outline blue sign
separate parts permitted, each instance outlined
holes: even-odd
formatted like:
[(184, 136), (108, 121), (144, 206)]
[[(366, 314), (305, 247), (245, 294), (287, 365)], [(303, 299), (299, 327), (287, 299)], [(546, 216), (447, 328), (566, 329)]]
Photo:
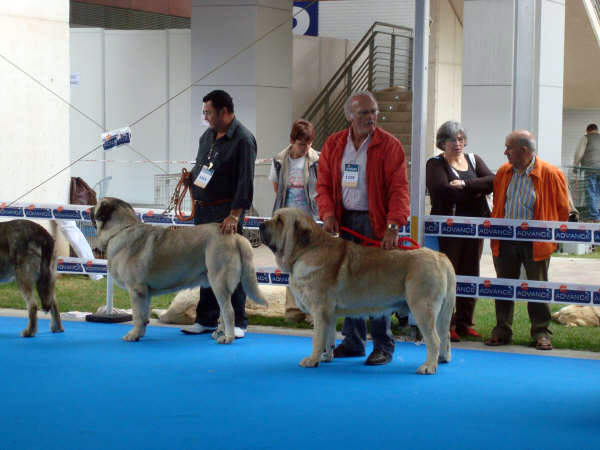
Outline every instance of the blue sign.
[(266, 220), (259, 218), (244, 218), (244, 220), (243, 224), (244, 228), (258, 228), (260, 224), (264, 222)]
[(426, 221), (424, 225), (424, 232), (427, 234), (438, 234), (439, 232), (439, 223), (437, 222), (432, 222)]
[(96, 264), (93, 264), (89, 265), (85, 265), (85, 271), (88, 273), (93, 273), (106, 274), (107, 272), (107, 267), (106, 265)]
[(521, 239), (540, 240), (545, 240), (547, 241), (552, 239), (552, 228), (534, 227), (528, 227), (524, 228), (521, 226), (516, 227), (516, 237)]
[(464, 282), (457, 282), (456, 289), (456, 295), (459, 296), (472, 296), (476, 295), (477, 292), (476, 283)]
[(442, 222), (441, 233), (443, 235), (466, 236), (476, 236), (476, 225), (472, 224), (465, 224), (457, 223), (450, 225)]
[(21, 207), (6, 207), (4, 208), (0, 208), (0, 216), (17, 217), (23, 217), (23, 208)]
[(479, 296), (485, 297), (498, 298), (512, 298), (513, 296), (514, 290), (513, 286), (506, 285), (492, 284), (491, 283), (487, 286), (484, 284), (479, 284)]
[(257, 272), (256, 275), (258, 283), (267, 284), (269, 283), (269, 277), (268, 273), (262, 272)]
[(493, 225), (485, 226), (482, 224), (478, 225), (478, 230), (479, 236), (483, 237), (496, 238), (513, 238), (513, 227), (506, 225)]
[(52, 214), (51, 209), (47, 208), (34, 208), (32, 209), (26, 208), (24, 209), (25, 215), (26, 217), (31, 218), (48, 219), (52, 219)]
[(528, 287), (525, 289), (521, 287), (517, 287), (516, 292), (516, 299), (532, 300), (551, 301), (552, 299), (552, 291), (550, 288), (546, 288)]
[(57, 271), (60, 272), (74, 272), (83, 273), (83, 269), (80, 263), (67, 262), (57, 263)]
[(554, 232), (554, 238), (556, 241), (587, 242), (591, 242), (591, 230), (585, 230), (567, 229), (563, 231), (555, 227)]
[(591, 293), (590, 291), (558, 289), (554, 289), (554, 301), (559, 302), (578, 303), (587, 304), (591, 302)]
[(270, 275), (272, 285), (273, 284), (282, 284), (286, 285), (289, 284), (289, 274), (283, 274), (285, 273), (280, 274), (272, 273)]
[(600, 292), (596, 291), (594, 291), (593, 294), (593, 303), (596, 305), (600, 305)]
[(292, 26), (294, 34), (301, 35), (318, 36), (318, 1), (293, 1), (293, 22)]
[(54, 217), (57, 219), (70, 220), (81, 220), (81, 215), (79, 210), (69, 210), (63, 209), (59, 211), (58, 209), (54, 209), (53, 211)]
[(173, 223), (172, 219), (170, 215), (155, 214), (149, 215), (150, 214), (145, 214), (141, 217), (143, 217), (143, 222), (146, 223), (154, 223), (171, 224)]

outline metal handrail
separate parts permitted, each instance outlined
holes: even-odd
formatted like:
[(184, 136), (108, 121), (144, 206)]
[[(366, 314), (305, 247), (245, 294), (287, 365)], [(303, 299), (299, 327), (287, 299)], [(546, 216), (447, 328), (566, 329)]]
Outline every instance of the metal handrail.
[(316, 134), (313, 146), (320, 148), (328, 135), (345, 127), (347, 123), (343, 110), (343, 105), (347, 97), (351, 92), (364, 90), (375, 90), (400, 85), (410, 88), (412, 81), (412, 53), (413, 33), (412, 29), (382, 22), (375, 22), (361, 39), (305, 112), (302, 117), (313, 122)]

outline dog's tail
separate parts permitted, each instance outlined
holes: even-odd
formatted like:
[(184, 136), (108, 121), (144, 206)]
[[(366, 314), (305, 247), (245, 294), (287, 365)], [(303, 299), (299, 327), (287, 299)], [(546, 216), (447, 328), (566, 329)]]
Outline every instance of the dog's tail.
[(259, 288), (256, 276), (256, 272), (253, 260), (252, 248), (249, 242), (245, 238), (241, 237), (237, 241), (237, 246), (239, 251), (242, 271), (241, 272), (241, 284), (247, 296), (257, 303), (264, 305), (267, 305), (268, 303)]
[(54, 301), (54, 293), (56, 278), (56, 257), (54, 253), (55, 243), (51, 235), (41, 226), (39, 232), (34, 235), (36, 236), (34, 243), (41, 251), (39, 274), (36, 284), (37, 289), (41, 302), (43, 310), (47, 312), (49, 311)]

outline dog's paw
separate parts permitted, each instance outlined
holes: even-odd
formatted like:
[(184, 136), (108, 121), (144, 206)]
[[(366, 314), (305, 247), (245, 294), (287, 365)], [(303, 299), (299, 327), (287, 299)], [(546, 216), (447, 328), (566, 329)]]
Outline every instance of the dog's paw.
[(417, 369), (417, 373), (419, 374), (430, 375), (435, 374), (437, 369), (437, 365), (431, 365), (423, 364)]
[(224, 334), (222, 334), (216, 337), (217, 344), (230, 344), (234, 342), (235, 338), (235, 336), (228, 336)]
[(299, 366), (307, 368), (313, 368), (318, 367), (319, 363), (319, 361), (318, 360), (314, 360), (308, 357), (304, 358), (300, 361)]
[(35, 330), (31, 330), (27, 328), (23, 330), (22, 329), (21, 336), (24, 337), (34, 337), (36, 333), (36, 331)]
[(135, 333), (132, 331), (131, 331), (124, 336), (121, 338), (125, 341), (132, 342), (139, 341), (140, 337), (137, 333)]
[(64, 329), (62, 325), (60, 326), (52, 326), (51, 328), (51, 332), (54, 333), (59, 333), (64, 332)]

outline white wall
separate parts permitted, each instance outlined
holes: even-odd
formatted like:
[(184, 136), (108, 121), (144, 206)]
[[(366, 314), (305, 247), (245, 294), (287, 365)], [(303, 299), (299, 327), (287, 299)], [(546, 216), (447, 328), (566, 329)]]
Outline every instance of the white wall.
[[(130, 125), (178, 93), (190, 86), (190, 30), (124, 31), (79, 28), (71, 30), (71, 73), (79, 75), (79, 83), (71, 86), (73, 104), (93, 119), (96, 123), (71, 110), (71, 158), (75, 160), (99, 145), (103, 127), (109, 130)], [(92, 187), (106, 176), (113, 178), (108, 182), (105, 195), (117, 196), (137, 204), (150, 204), (154, 202), (154, 175), (175, 172), (188, 165), (139, 163), (141, 164), (102, 162), (102, 160), (143, 161), (147, 158), (154, 161), (191, 160), (195, 157), (195, 144), (191, 141), (190, 124), (190, 93), (189, 89), (132, 127), (132, 141), (130, 146), (121, 146), (106, 152), (100, 148), (85, 158), (101, 162), (82, 161), (72, 167), (73, 176), (82, 176)]]
[(415, 0), (339, 0), (319, 2), (319, 37), (332, 37), (341, 39), (360, 40), (372, 24), (377, 21), (414, 29)]
[[(65, 101), (69, 102), (69, 2), (65, 0), (33, 0), (26, 2), (0, 2), (0, 53), (14, 65), (0, 59), (0, 121), (2, 128), (0, 135), (0, 166), (3, 170), (3, 175), (0, 179), (0, 202), (10, 202), (69, 165), (69, 107), (49, 91), (53, 92)], [(44, 202), (68, 202), (69, 174), (68, 169), (19, 201)], [(47, 90), (32, 80), (28, 75), (41, 83)]]

